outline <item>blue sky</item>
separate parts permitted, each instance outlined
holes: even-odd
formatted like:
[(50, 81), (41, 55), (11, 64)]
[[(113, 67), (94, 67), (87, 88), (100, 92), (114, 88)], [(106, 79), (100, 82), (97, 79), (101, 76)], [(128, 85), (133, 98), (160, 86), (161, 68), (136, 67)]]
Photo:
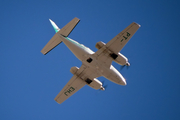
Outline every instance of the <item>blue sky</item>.
[[(107, 119), (120, 120), (171, 120), (180, 120), (180, 86), (180, 63), (179, 65), (180, 58), (179, 53), (180, 49), (179, 28), (180, 14), (179, 1), (158, 0), (138, 0), (134, 1), (130, 0), (123, 1), (119, 0), (75, 0), (44, 0), (34, 1), (22, 0), (17, 1), (9, 0), (1, 1), (0, 6), (0, 59), (0, 120), (25, 119), (27, 120), (38, 119), (48, 120), (53, 119), (67, 120), (72, 119), (85, 120)], [(113, 64), (122, 74), (127, 80), (127, 86), (121, 86), (113, 83), (103, 77), (97, 78), (101, 81), (105, 81), (108, 86), (107, 91), (97, 91), (87, 86), (84, 87), (74, 95), (62, 104), (58, 104), (54, 100), (55, 97), (73, 75), (69, 71), (71, 67), (76, 66), (80, 67), (81, 63), (68, 49), (63, 43), (58, 46), (48, 54), (44, 56), (40, 51), (55, 33), (48, 19), (51, 19), (61, 28), (69, 22), (73, 17), (77, 17), (82, 20), (73, 31), (69, 37), (96, 51), (95, 45), (98, 41), (102, 41), (106, 43), (110, 40), (131, 23), (134, 22), (140, 23), (141, 27), (124, 48), (121, 52), (128, 58), (132, 66), (128, 69), (120, 70), (120, 65), (113, 62)]]

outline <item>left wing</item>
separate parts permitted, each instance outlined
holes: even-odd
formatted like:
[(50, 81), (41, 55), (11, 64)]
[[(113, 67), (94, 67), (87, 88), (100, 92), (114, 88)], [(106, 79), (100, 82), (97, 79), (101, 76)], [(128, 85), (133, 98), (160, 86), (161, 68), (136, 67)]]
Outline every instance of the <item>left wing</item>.
[(81, 79), (75, 75), (74, 75), (66, 85), (59, 93), (55, 98), (54, 100), (60, 104), (70, 97), (71, 96), (80, 89), (87, 84), (86, 83), (86, 82)]
[(84, 86), (86, 85), (85, 79), (86, 80), (88, 79), (86, 78), (92, 79), (96, 78), (101, 76), (101, 75), (91, 68), (87, 67), (86, 65), (82, 64), (82, 65), (78, 70), (76, 73), (76, 75), (74, 75), (61, 91), (59, 93), (55, 98), (54, 100), (60, 104), (63, 102), (79, 90)]

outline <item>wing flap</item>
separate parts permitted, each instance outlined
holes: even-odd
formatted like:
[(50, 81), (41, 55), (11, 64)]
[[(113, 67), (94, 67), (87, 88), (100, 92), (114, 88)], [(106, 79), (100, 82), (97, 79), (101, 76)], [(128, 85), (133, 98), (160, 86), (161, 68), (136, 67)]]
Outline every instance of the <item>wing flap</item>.
[(75, 75), (70, 79), (70, 80), (65, 86), (59, 93), (55, 98), (54, 100), (60, 104), (63, 102), (79, 90), (84, 86), (86, 85), (86, 82), (81, 79)]
[(109, 50), (105, 47), (107, 46), (104, 46), (92, 55), (95, 57), (96, 57), (96, 58), (99, 62), (100, 60), (102, 64), (105, 65), (107, 65), (105, 66), (110, 68), (112, 61), (112, 59), (109, 54), (110, 54)]

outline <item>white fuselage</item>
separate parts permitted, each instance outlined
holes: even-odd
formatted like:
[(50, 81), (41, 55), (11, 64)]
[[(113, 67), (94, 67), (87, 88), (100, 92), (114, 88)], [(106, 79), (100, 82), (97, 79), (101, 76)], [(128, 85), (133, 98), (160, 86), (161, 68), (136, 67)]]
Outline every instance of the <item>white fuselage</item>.
[[(111, 65), (110, 67), (106, 67), (106, 65), (103, 65), (103, 63), (99, 61), (95, 58), (94, 59), (93, 54), (94, 52), (92, 50), (77, 42), (67, 37), (63, 37), (66, 39), (63, 39), (64, 44), (68, 47), (75, 56), (86, 65), (89, 67), (90, 67), (102, 76), (103, 76), (113, 82), (117, 84), (124, 85), (126, 85), (126, 81), (122, 75)], [(87, 63), (87, 59), (92, 57), (93, 61), (89, 63), (88, 61)]]

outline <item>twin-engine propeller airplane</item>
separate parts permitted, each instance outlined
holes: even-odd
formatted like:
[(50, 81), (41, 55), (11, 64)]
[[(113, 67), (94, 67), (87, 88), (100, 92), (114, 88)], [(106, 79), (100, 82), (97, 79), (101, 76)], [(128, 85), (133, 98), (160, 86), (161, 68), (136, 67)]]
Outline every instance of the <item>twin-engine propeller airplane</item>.
[(67, 46), (80, 61), (82, 61), (82, 65), (80, 68), (76, 67), (71, 67), (70, 71), (73, 75), (73, 76), (70, 80), (55, 98), (55, 102), (56, 101), (60, 104), (63, 102), (84, 86), (87, 85), (95, 89), (105, 90), (102, 83), (97, 79), (98, 77), (103, 76), (113, 82), (120, 85), (126, 85), (126, 81), (124, 77), (112, 66), (112, 61), (114, 61), (119, 64), (123, 66), (130, 66), (130, 64), (125, 56), (118, 52), (122, 51), (121, 50), (135, 33), (139, 28), (141, 26), (138, 24), (133, 22), (126, 28), (106, 44), (100, 41), (94, 46), (99, 50), (96, 52), (94, 52), (90, 49), (82, 44), (79, 43), (69, 38), (68, 37), (68, 36), (80, 20), (77, 18), (75, 18), (72, 20), (65, 26), (61, 29), (59, 29), (57, 25), (51, 20), (50, 21), (56, 33), (41, 51), (44, 55), (46, 54), (62, 42)]

